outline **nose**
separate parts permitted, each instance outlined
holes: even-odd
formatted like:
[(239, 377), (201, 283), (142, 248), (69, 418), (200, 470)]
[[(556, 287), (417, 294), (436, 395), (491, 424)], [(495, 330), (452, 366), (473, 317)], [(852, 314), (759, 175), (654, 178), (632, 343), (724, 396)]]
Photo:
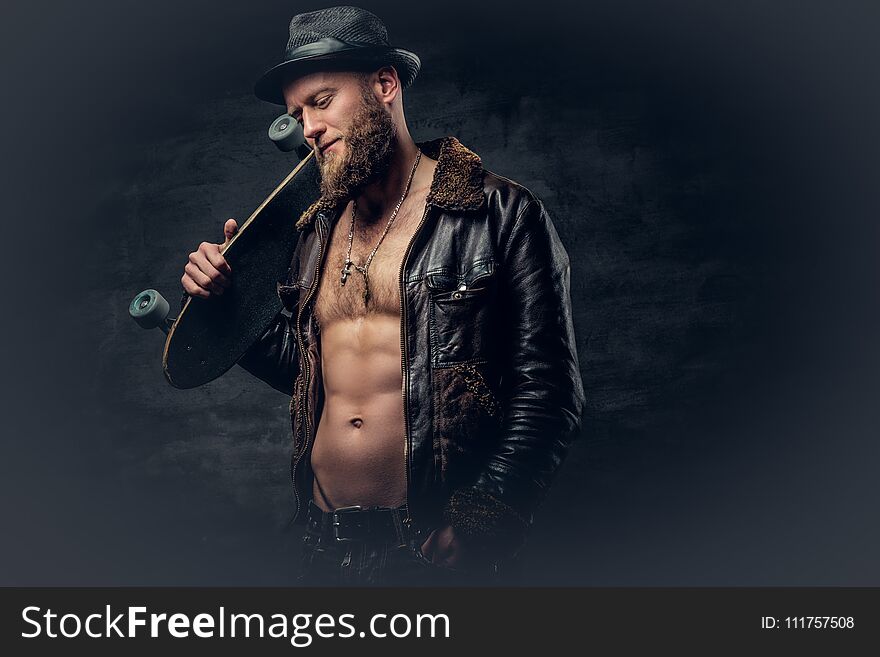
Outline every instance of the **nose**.
[(315, 140), (323, 134), (326, 128), (323, 122), (320, 121), (315, 114), (304, 108), (302, 112), (303, 130), (304, 137), (311, 142), (313, 147)]

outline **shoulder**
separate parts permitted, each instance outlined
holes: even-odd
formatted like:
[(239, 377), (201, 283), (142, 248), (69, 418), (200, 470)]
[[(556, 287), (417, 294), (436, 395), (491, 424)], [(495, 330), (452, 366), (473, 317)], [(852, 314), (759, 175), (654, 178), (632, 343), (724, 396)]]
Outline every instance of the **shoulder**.
[(485, 169), (483, 183), (486, 211), (498, 225), (500, 236), (507, 236), (518, 227), (523, 230), (525, 224), (542, 223), (546, 218), (546, 213), (543, 204), (533, 192), (522, 184)]
[(483, 186), (487, 206), (491, 207), (495, 206), (523, 209), (529, 204), (539, 202), (535, 194), (526, 187), (515, 181), (488, 170), (484, 169)]

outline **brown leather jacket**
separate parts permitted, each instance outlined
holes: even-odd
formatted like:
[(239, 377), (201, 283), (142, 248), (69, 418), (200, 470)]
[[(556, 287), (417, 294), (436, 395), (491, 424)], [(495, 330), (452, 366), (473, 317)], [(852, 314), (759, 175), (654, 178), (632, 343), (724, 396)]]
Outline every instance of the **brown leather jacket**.
[[(479, 157), (451, 137), (419, 145), (425, 154), (438, 160), (424, 215), (405, 254), (400, 279), (400, 316), (402, 387), (406, 436), (407, 503), (415, 526), (427, 528), (450, 522), (458, 533), (495, 550), (512, 551), (522, 542), (533, 515), (565, 456), (569, 442), (579, 431), (584, 398), (572, 321), (568, 256), (541, 202), (522, 186), (484, 170)], [(293, 449), (291, 472), (300, 520), (312, 491), (310, 453), (323, 403), (319, 334), (312, 313), (328, 235), (340, 211), (320, 198), (296, 222), (302, 234), (295, 250), (287, 281), (279, 285), (279, 295), (288, 314), (282, 312), (258, 343), (238, 363), (291, 398)]]

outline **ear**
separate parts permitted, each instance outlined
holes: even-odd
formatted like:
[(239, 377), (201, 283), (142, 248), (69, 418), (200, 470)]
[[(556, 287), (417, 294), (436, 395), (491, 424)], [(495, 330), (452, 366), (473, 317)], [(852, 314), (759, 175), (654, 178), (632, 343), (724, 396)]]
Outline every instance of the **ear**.
[(373, 77), (373, 88), (380, 101), (386, 104), (391, 105), (396, 98), (400, 95), (402, 86), (397, 72), (394, 67), (389, 65), (377, 70)]

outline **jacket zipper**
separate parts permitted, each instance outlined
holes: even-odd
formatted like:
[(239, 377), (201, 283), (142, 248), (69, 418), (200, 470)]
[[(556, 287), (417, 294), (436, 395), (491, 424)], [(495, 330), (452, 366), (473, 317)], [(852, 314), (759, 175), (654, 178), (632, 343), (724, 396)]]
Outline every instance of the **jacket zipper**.
[(405, 467), (405, 501), (407, 509), (404, 525), (409, 529), (412, 525), (411, 513), (409, 503), (410, 473), (410, 433), (408, 399), (407, 395), (408, 381), (406, 328), (407, 324), (406, 315), (406, 305), (404, 301), (404, 274), (412, 246), (428, 216), (430, 206), (426, 204), (425, 211), (406, 248), (399, 272), (399, 286), (401, 329), (401, 352), (402, 394), (404, 415), (405, 437), (404, 451)]
[[(405, 439), (404, 449), (405, 465), (405, 502), (407, 506), (407, 515), (403, 523), (409, 528), (413, 524), (409, 507), (410, 467), (410, 435), (407, 391), (408, 375), (406, 364), (408, 357), (406, 346), (406, 307), (404, 301), (404, 289), (403, 276), (412, 246), (428, 216), (430, 206), (426, 205), (425, 211), (416, 229), (407, 246), (399, 273), (400, 312), (401, 320), (401, 347), (402, 395), (404, 411)], [(319, 250), (313, 283), (304, 301), (299, 307), (297, 317), (297, 339), (300, 349), (302, 368), (305, 375), (303, 379), (303, 401), (301, 407), (306, 432), (303, 449), (296, 455), (292, 469), (292, 480), (296, 505), (295, 516), (298, 516), (301, 504), (296, 483), (296, 473), (301, 459), (307, 452), (311, 434), (311, 430), (308, 415), (308, 396), (309, 366), (305, 354), (300, 327), (303, 309), (307, 306), (318, 285), (318, 279), (323, 258), (324, 242), (320, 229), (322, 225), (319, 221), (316, 230), (319, 242)]]
[(300, 405), (302, 418), (305, 428), (305, 438), (302, 449), (295, 457), (292, 468), (291, 476), (296, 505), (294, 518), (299, 515), (301, 504), (296, 479), (296, 474), (301, 458), (307, 453), (311, 434), (308, 410), (309, 366), (302, 337), (301, 322), (303, 310), (308, 304), (318, 285), (320, 270), (323, 260), (324, 242), (322, 231), (323, 224), (319, 214), (316, 224), (316, 233), (318, 238), (319, 250), (312, 285), (303, 303), (299, 305), (296, 324), (297, 339), (300, 349), (300, 354), (302, 369), (305, 375), (303, 379), (302, 392), (302, 401)]

